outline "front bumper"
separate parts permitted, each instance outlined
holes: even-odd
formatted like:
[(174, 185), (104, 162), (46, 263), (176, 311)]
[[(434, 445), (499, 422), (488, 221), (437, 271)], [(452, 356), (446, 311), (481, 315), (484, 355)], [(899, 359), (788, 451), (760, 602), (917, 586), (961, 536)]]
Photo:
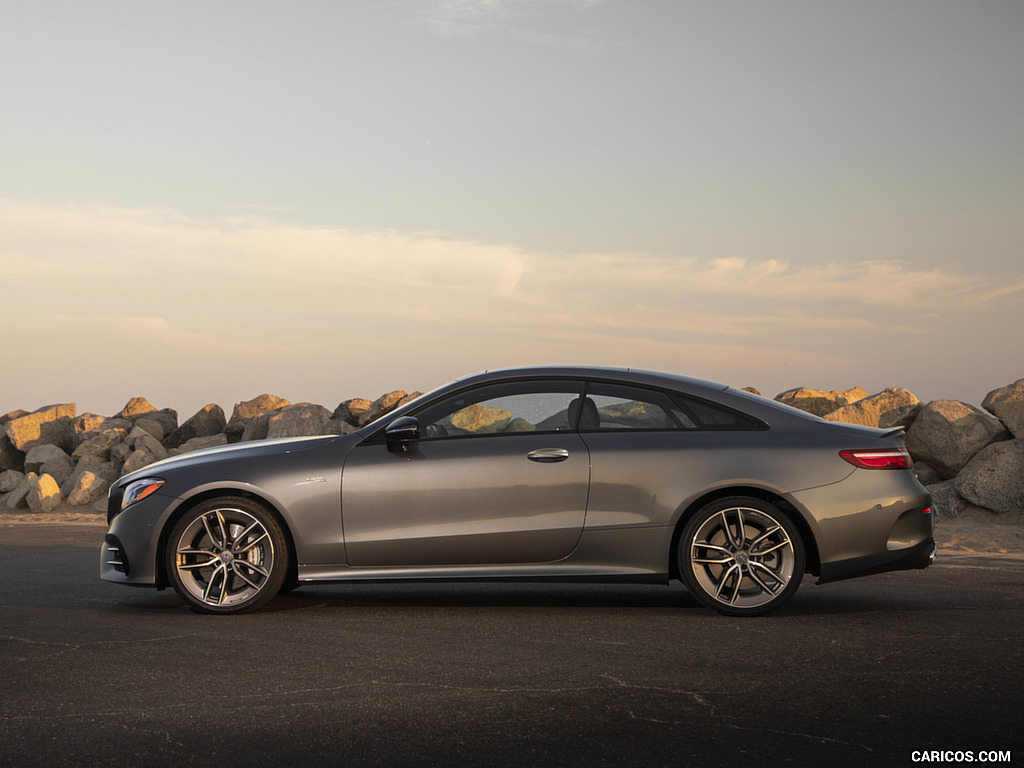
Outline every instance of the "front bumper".
[(170, 512), (169, 506), (174, 500), (158, 494), (154, 494), (113, 517), (100, 550), (100, 578), (105, 581), (134, 586), (158, 587), (158, 565), (157, 560), (160, 549), (159, 539), (164, 519)]

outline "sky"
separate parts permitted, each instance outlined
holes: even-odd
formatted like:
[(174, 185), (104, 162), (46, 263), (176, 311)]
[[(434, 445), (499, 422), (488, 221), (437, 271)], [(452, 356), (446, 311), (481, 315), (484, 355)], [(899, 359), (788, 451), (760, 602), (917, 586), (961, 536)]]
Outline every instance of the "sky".
[(265, 392), (332, 408), (345, 399), (432, 388), (477, 370), (532, 364), (595, 364), (664, 370), (762, 390), (768, 397), (798, 385), (822, 389), (906, 387), (923, 400), (953, 398), (979, 405), (987, 392), (1024, 377), (1024, 4), (1018, 1), (694, 2), (687, 0), (178, 0), (41, 0), (5, 5), (0, 41), (0, 413), (76, 401), (79, 411), (111, 415), (137, 394), (186, 418), (210, 401), (226, 409)]

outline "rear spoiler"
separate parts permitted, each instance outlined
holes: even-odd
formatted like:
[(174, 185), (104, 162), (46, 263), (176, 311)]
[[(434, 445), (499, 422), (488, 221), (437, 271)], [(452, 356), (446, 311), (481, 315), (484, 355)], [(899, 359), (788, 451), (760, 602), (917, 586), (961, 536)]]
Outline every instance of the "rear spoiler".
[(903, 438), (905, 435), (905, 427), (900, 426), (892, 429), (881, 436), (884, 438)]

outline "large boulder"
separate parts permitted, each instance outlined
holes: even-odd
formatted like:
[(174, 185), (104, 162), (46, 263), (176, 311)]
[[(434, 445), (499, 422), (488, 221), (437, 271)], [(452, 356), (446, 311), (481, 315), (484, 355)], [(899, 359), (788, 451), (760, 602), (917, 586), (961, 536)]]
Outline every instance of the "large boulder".
[(1010, 512), (1024, 507), (1024, 438), (991, 444), (975, 455), (954, 480), (955, 488), (962, 498), (978, 506), (1000, 513)]
[(509, 425), (512, 419), (510, 411), (486, 406), (476, 403), (464, 408), (452, 415), (451, 420), (452, 426), (461, 431), (478, 434), (500, 432), (504, 431)]
[(371, 407), (358, 418), (359, 426), (361, 427), (374, 421), (398, 407), (409, 395), (403, 390), (397, 390), (384, 394), (372, 403)]
[[(235, 404), (230, 421), (226, 425), (225, 432), (230, 443), (238, 442), (242, 440), (247, 428), (253, 419), (265, 414), (272, 414), (291, 405), (288, 400), (268, 394), (264, 394), (250, 400)], [(263, 438), (266, 433), (264, 429)], [(264, 426), (268, 419), (264, 421)]]
[(11, 509), (22, 509), (27, 507), (27, 496), (34, 483), (39, 477), (34, 473), (28, 473), (17, 487), (8, 493), (4, 500), (7, 507)]
[(0, 429), (0, 471), (9, 470), (23, 470), (24, 464), (25, 454), (14, 447), (4, 430)]
[(930, 493), (932, 507), (935, 514), (951, 518), (956, 517), (967, 508), (967, 503), (956, 490), (953, 479), (926, 486), (926, 490)]
[(171, 435), (178, 428), (178, 415), (176, 411), (170, 408), (158, 410), (144, 397), (133, 397), (124, 407), (119, 414), (119, 417), (134, 423), (143, 418), (149, 419), (157, 422), (161, 425), (164, 435)]
[(971, 405), (956, 400), (935, 400), (922, 407), (917, 417), (906, 432), (905, 446), (915, 460), (920, 459), (935, 468), (945, 480), (956, 476), (974, 456), (989, 444), (1007, 439), (1011, 436), (999, 421)]
[(227, 437), (225, 433), (220, 433), (210, 436), (192, 438), (178, 447), (168, 451), (168, 456), (174, 456), (195, 451), (222, 446), (228, 443)]
[(1015, 438), (1024, 438), (1024, 379), (1020, 379), (1012, 384), (989, 392), (982, 404), (985, 409), (999, 418)]
[(48, 443), (64, 447), (69, 441), (72, 421), (75, 416), (77, 406), (73, 403), (46, 406), (34, 412), (19, 416), (8, 421), (5, 427), (6, 434), (12, 445), (19, 451), (26, 452), (36, 446)]
[(48, 444), (42, 444), (30, 449), (26, 455), (25, 465), (26, 471), (34, 472), (40, 475), (46, 474), (50, 476), (59, 484), (69, 477), (74, 468), (75, 463), (69, 455), (56, 445)]
[(167, 457), (168, 453), (167, 449), (155, 438), (151, 434), (137, 427), (126, 439), (135, 451), (143, 450), (152, 455), (157, 461)]
[(137, 419), (133, 425), (133, 431), (137, 429), (145, 431), (159, 441), (163, 441), (164, 437), (168, 434), (164, 427), (164, 422), (160, 420), (144, 416)]
[(107, 417), (91, 413), (85, 413), (78, 416), (72, 420), (69, 432), (69, 437), (70, 447), (72, 451), (78, 447), (81, 443), (89, 439), (104, 429), (104, 423), (108, 421)]
[(98, 463), (79, 464), (71, 475), (61, 486), (61, 493), (69, 503), (74, 503), (71, 498), (75, 490), (93, 484), (93, 480), (83, 481), (82, 476), (88, 473), (104, 481), (107, 487), (117, 479), (118, 471), (112, 462)]
[(227, 423), (224, 412), (219, 405), (211, 403), (205, 406), (175, 430), (165, 439), (164, 444), (167, 448), (177, 448), (189, 440), (198, 437), (207, 437), (224, 432)]
[(26, 481), (26, 475), (22, 472), (11, 469), (0, 472), (0, 494), (5, 494), (17, 489), (20, 485)]
[(370, 410), (373, 405), (373, 402), (363, 398), (354, 398), (341, 402), (331, 416), (335, 419), (340, 419), (354, 427), (360, 427), (360, 418)]
[(144, 449), (136, 449), (126, 458), (121, 468), (121, 475), (127, 475), (153, 463), (158, 460), (156, 456)]
[(93, 437), (81, 443), (72, 454), (72, 458), (79, 462), (88, 457), (97, 457), (104, 461), (109, 459), (113, 448), (125, 438), (125, 431), (119, 428), (103, 430)]
[(25, 500), (29, 509), (36, 513), (46, 513), (51, 512), (59, 506), (62, 500), (59, 486), (55, 479), (48, 474), (43, 474), (30, 481), (29, 489)]
[(849, 390), (824, 392), (824, 391), (801, 387), (785, 391), (775, 397), (776, 401), (786, 404), (817, 416), (823, 417), (837, 409), (858, 401), (868, 396), (867, 391), (860, 387), (855, 387)]
[(825, 415), (826, 420), (862, 425), (879, 428), (889, 428), (899, 426), (907, 427), (912, 423), (922, 406), (918, 398), (906, 389), (896, 387), (886, 389), (879, 393), (839, 408)]
[(326, 434), (326, 425), (331, 419), (332, 413), (322, 406), (308, 403), (303, 403), (286, 407), (269, 418), (266, 438), (270, 439), (319, 435)]
[(112, 464), (93, 465), (76, 471), (70, 486), (65, 494), (67, 503), (73, 506), (85, 506), (93, 504), (106, 497), (109, 487), (116, 477)]

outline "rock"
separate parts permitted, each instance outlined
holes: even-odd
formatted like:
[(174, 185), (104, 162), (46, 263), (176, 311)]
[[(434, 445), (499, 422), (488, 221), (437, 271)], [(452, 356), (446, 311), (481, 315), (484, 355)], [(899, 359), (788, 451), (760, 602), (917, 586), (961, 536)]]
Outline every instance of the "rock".
[(325, 428), (331, 417), (331, 412), (322, 406), (304, 403), (290, 406), (278, 412), (269, 419), (267, 435), (267, 439), (320, 435), (325, 433)]
[(1012, 384), (989, 392), (982, 404), (985, 409), (1000, 419), (1015, 438), (1024, 438), (1024, 379), (1020, 379)]
[(931, 496), (933, 512), (946, 517), (956, 517), (967, 507), (967, 503), (960, 497), (955, 488), (953, 480), (949, 480), (925, 487)]
[(30, 481), (28, 492), (25, 499), (29, 509), (36, 513), (46, 513), (51, 512), (59, 506), (62, 500), (59, 486), (55, 479), (48, 474), (43, 474)]
[(743, 387), (741, 390), (759, 396), (763, 396), (761, 392), (757, 389), (753, 387)]
[(0, 431), (0, 471), (7, 470), (16, 470), (21, 471), (24, 466), (25, 453), (15, 448), (7, 436), (5, 431)]
[(258, 415), (249, 420), (240, 438), (241, 442), (256, 440), (262, 440), (267, 438), (269, 422), (271, 417), (276, 414), (273, 412), (266, 412)]
[(138, 434), (130, 443), (136, 451), (141, 450), (145, 451), (154, 457), (155, 460), (160, 460), (167, 457), (168, 453), (167, 449), (157, 440), (151, 435), (143, 430), (138, 430)]
[[(80, 463), (69, 478), (61, 486), (61, 494), (72, 504), (81, 505), (71, 500), (76, 488), (83, 485), (82, 476), (88, 473), (103, 481), (107, 488), (118, 477), (118, 472), (113, 463), (107, 462), (84, 465)], [(91, 485), (94, 481), (88, 481)]]
[(108, 420), (106, 417), (90, 413), (85, 413), (72, 420), (70, 432), (70, 447), (72, 451), (76, 449), (84, 442), (102, 431), (104, 423)]
[(849, 390), (828, 392), (806, 388), (799, 388), (788, 390), (776, 396), (775, 400), (812, 414), (822, 417), (835, 410), (855, 402), (868, 396), (867, 391), (860, 387), (855, 387)]
[(112, 448), (110, 452), (110, 461), (119, 472), (121, 471), (125, 462), (133, 451), (132, 447), (126, 443), (122, 442)]
[(137, 449), (132, 452), (124, 462), (121, 468), (121, 475), (123, 476), (136, 471), (157, 461), (156, 457), (147, 451)]
[(359, 427), (359, 420), (361, 416), (369, 411), (373, 404), (371, 401), (361, 398), (355, 398), (341, 402), (332, 414), (332, 418), (341, 419), (354, 427)]
[(118, 414), (123, 418), (130, 420), (156, 411), (157, 409), (144, 397), (133, 397), (126, 404)]
[(922, 485), (927, 486), (942, 482), (942, 478), (936, 470), (928, 464), (924, 462), (915, 462), (912, 471)]
[(8, 493), (19, 487), (26, 479), (26, 475), (22, 472), (11, 469), (0, 472), (0, 494)]
[(46, 462), (60, 458), (66, 459), (70, 461), (71, 457), (58, 446), (50, 444), (41, 444), (30, 449), (26, 454), (25, 466), (27, 471), (39, 474), (41, 466)]
[(401, 398), (395, 407), (396, 409), (404, 406), (408, 403), (421, 397), (424, 393), (419, 391), (415, 391), (408, 394)]
[(171, 435), (178, 427), (178, 417), (177, 412), (173, 409), (167, 408), (151, 413), (147, 414), (138, 420), (145, 419), (152, 421), (156, 421), (161, 427), (165, 437)]
[(104, 460), (109, 459), (112, 449), (124, 439), (125, 433), (123, 429), (107, 429), (79, 445), (72, 454), (73, 459), (80, 462), (86, 457), (98, 457)]
[(119, 417), (127, 420), (134, 424), (139, 420), (143, 418), (155, 421), (161, 425), (164, 435), (170, 435), (178, 426), (178, 413), (172, 409), (157, 410), (145, 397), (135, 397), (130, 400), (119, 413)]
[(527, 420), (521, 417), (517, 417), (510, 422), (504, 429), (505, 432), (529, 432), (536, 431), (536, 426)]
[(288, 400), (268, 394), (263, 394), (251, 400), (239, 403), (234, 406), (231, 418), (228, 422), (225, 430), (229, 443), (240, 442), (251, 420), (263, 414), (271, 414), (291, 405)]
[(377, 419), (398, 407), (400, 402), (409, 395), (403, 390), (396, 390), (383, 395), (371, 404), (370, 408), (358, 417), (358, 425), (361, 427), (366, 425)]
[(134, 423), (134, 429), (140, 429), (145, 431), (159, 441), (163, 440), (166, 434), (164, 427), (160, 420), (146, 416), (137, 419)]
[(490, 433), (503, 431), (510, 423), (512, 418), (510, 412), (505, 410), (486, 406), (477, 403), (466, 407), (452, 415), (451, 420), (452, 427), (470, 433)]
[(74, 468), (75, 463), (67, 453), (57, 446), (49, 444), (43, 444), (30, 449), (26, 455), (26, 471), (34, 472), (40, 475), (46, 474), (51, 476), (59, 485), (69, 477)]
[(189, 440), (198, 437), (207, 437), (224, 432), (227, 422), (223, 411), (218, 404), (208, 404), (171, 433), (164, 441), (165, 446), (170, 449), (179, 447)]
[(955, 487), (962, 498), (978, 506), (1000, 513), (1010, 512), (1024, 507), (1024, 437), (990, 444), (970, 460), (954, 481)]
[(174, 456), (199, 450), (221, 446), (228, 443), (226, 433), (219, 433), (219, 434), (211, 436), (193, 438), (188, 441), (177, 448), (168, 451), (168, 456)]
[(989, 444), (1009, 438), (1009, 434), (998, 420), (970, 405), (954, 400), (935, 400), (922, 407), (917, 417), (907, 431), (905, 442), (907, 449), (915, 460), (922, 460), (934, 467), (945, 480), (956, 476), (976, 454)]
[[(99, 465), (94, 469), (88, 469), (76, 474), (75, 481), (66, 496), (68, 504), (75, 506), (85, 506), (106, 498), (109, 487), (113, 480), (113, 468), (111, 464)], [(100, 469), (100, 466), (110, 467), (110, 477)]]
[(347, 422), (339, 418), (333, 418), (328, 421), (324, 428), (324, 434), (343, 435), (356, 431), (356, 428)]
[(33, 483), (37, 478), (36, 473), (28, 473), (23, 481), (15, 489), (8, 493), (5, 502), (8, 508), (14, 509), (27, 508), (27, 503), (26, 498)]
[(8, 421), (5, 427), (6, 434), (15, 449), (25, 452), (36, 446), (48, 443), (64, 447), (69, 440), (72, 419), (75, 415), (76, 409), (75, 403), (46, 406), (34, 412), (19, 416)]
[(879, 393), (839, 408), (825, 416), (827, 420), (881, 428), (889, 428), (898, 426), (909, 427), (922, 407), (918, 398), (906, 389), (896, 387), (886, 389)]

